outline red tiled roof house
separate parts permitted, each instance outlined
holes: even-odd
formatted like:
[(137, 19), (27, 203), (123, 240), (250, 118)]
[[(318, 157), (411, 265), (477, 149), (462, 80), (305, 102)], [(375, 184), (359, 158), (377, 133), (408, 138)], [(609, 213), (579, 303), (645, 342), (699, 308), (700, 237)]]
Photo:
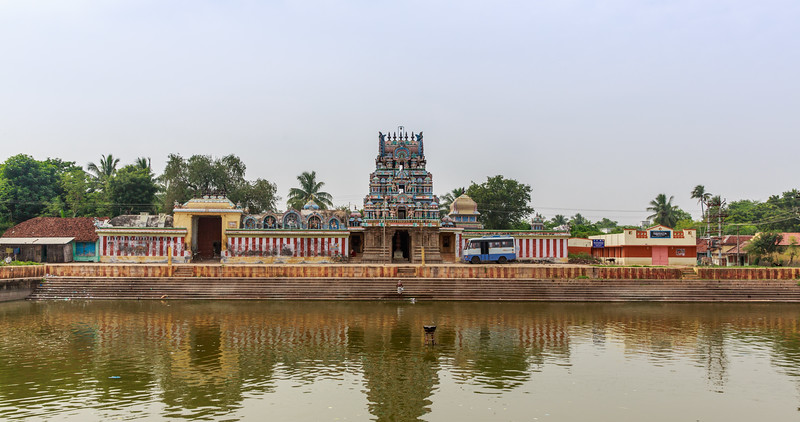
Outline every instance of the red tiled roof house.
[(98, 237), (93, 219), (88, 217), (65, 218), (51, 217), (37, 217), (18, 224), (8, 229), (0, 238), (0, 247), (6, 255), (13, 255), (19, 260), (39, 262), (67, 262), (80, 261), (97, 262), (99, 258), (97, 252), (97, 246)]

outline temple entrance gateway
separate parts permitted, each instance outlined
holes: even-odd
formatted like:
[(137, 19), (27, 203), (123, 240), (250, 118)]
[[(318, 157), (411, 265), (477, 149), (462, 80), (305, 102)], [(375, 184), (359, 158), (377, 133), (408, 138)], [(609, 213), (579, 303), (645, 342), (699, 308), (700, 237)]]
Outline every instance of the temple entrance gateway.
[(392, 262), (408, 262), (410, 255), (410, 237), (408, 231), (404, 230), (397, 230), (392, 237)]
[(202, 216), (198, 217), (197, 240), (197, 254), (200, 259), (209, 259), (218, 258), (221, 251), (222, 223), (222, 218), (217, 216), (209, 217)]

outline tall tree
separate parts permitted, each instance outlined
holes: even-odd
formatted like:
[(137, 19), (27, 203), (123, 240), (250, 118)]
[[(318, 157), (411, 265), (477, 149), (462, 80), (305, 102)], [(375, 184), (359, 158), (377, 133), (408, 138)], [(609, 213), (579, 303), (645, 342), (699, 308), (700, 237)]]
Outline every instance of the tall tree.
[(192, 198), (213, 193), (224, 194), (233, 202), (247, 207), (253, 212), (258, 212), (266, 210), (274, 210), (278, 199), (276, 186), (270, 182), (263, 179), (250, 182), (245, 179), (246, 166), (238, 156), (230, 155), (217, 159), (204, 155), (195, 155), (187, 159), (175, 154), (170, 154), (163, 174), (158, 177), (161, 191), (160, 198), (161, 208), (165, 213), (172, 210), (174, 203), (182, 203)]
[(332, 197), (329, 193), (320, 190), (325, 183), (316, 180), (316, 171), (309, 172), (304, 172), (296, 177), (301, 187), (290, 189), (287, 204), (289, 208), (297, 209), (301, 209), (308, 201), (312, 200), (322, 209), (326, 209), (333, 206)]
[(87, 170), (93, 175), (95, 179), (101, 183), (105, 183), (116, 172), (116, 168), (120, 160), (113, 157), (110, 153), (108, 156), (104, 155), (101, 155), (101, 159), (98, 165), (92, 162), (88, 163)]
[(664, 193), (658, 194), (654, 200), (650, 201), (650, 206), (646, 210), (654, 213), (647, 218), (649, 219), (653, 219), (654, 223), (670, 227), (674, 227), (679, 220), (678, 207), (672, 204), (673, 196), (670, 196), (668, 200)]
[(529, 205), (532, 187), (512, 179), (505, 179), (501, 174), (493, 177), (488, 177), (486, 182), (480, 184), (472, 183), (466, 192), (477, 204), (480, 214), (479, 218), (486, 229), (510, 229), (524, 222), (534, 209)]
[(569, 223), (567, 219), (564, 215), (558, 214), (551, 219), (551, 220), (554, 227), (560, 227), (565, 225)]
[(148, 157), (137, 157), (137, 158), (134, 164), (138, 168), (146, 170), (152, 174), (151, 159)]
[(763, 259), (764, 260), (771, 263), (774, 253), (781, 252), (782, 248), (780, 244), (783, 239), (783, 235), (779, 232), (773, 231), (766, 231), (759, 233), (752, 238), (745, 247), (745, 250), (749, 253), (755, 255), (757, 263)]
[(440, 197), (439, 210), (440, 218), (442, 218), (450, 213), (451, 206), (455, 199), (456, 199), (465, 193), (466, 189), (463, 187), (458, 187)]
[(705, 216), (704, 206), (705, 206), (712, 195), (708, 192), (706, 192), (704, 185), (697, 185), (691, 192), (691, 199), (697, 199), (699, 204), (701, 205), (701, 217)]
[(156, 210), (155, 201), (155, 195), (158, 188), (149, 170), (141, 168), (135, 164), (131, 164), (124, 167), (118, 171), (108, 180), (109, 196), (112, 206), (113, 215), (128, 214), (142, 212), (152, 212)]
[(48, 162), (38, 161), (25, 154), (18, 154), (7, 159), (0, 168), (0, 209), (6, 222), (15, 224), (37, 216), (45, 210), (46, 206), (58, 198), (58, 167)]
[(590, 221), (584, 217), (579, 213), (577, 213), (571, 218), (570, 223), (573, 225), (590, 225), (592, 221)]

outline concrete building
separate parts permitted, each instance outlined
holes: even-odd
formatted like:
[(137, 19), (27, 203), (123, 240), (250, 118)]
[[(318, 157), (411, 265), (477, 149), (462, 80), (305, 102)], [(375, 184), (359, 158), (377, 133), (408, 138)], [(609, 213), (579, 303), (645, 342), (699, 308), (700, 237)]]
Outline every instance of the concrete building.
[(692, 229), (680, 230), (674, 230), (666, 226), (656, 225), (643, 230), (633, 229), (625, 229), (622, 233), (591, 236), (589, 238), (600, 242), (593, 242), (592, 255), (604, 261), (624, 265), (696, 265), (696, 230)]

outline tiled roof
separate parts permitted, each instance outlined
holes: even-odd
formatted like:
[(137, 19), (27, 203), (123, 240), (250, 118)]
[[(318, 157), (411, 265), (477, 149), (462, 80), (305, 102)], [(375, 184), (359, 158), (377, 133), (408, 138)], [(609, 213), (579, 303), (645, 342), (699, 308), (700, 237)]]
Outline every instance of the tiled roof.
[(783, 238), (780, 243), (781, 246), (788, 246), (792, 244), (792, 238), (794, 238), (795, 245), (800, 245), (800, 233), (781, 233), (783, 237)]
[(75, 241), (86, 242), (92, 242), (98, 239), (92, 217), (86, 217), (67, 218), (49, 217), (37, 217), (32, 219), (22, 222), (6, 230), (2, 237), (7, 238), (64, 237), (74, 237)]
[[(737, 243), (741, 245), (743, 242), (748, 241), (752, 239), (753, 235), (727, 235), (722, 238), (722, 245), (736, 245)], [(800, 242), (800, 237), (798, 239)]]

